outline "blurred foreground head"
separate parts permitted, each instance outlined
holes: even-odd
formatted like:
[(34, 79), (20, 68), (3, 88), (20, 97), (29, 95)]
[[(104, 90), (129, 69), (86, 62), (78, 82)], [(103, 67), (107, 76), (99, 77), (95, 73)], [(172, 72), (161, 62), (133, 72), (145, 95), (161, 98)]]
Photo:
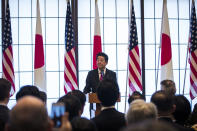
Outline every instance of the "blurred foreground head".
[(17, 104), (14, 106), (10, 113), (10, 119), (7, 126), (7, 131), (45, 131), (49, 130), (52, 126), (50, 124), (50, 119), (49, 119), (47, 111), (43, 102), (39, 99), (35, 97), (31, 96), (26, 96), (18, 100)]

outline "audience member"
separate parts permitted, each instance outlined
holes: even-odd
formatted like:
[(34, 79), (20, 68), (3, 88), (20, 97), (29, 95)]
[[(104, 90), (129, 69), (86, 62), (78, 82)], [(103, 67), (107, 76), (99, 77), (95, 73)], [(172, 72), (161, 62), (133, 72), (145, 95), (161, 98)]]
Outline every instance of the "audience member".
[(188, 119), (191, 112), (191, 108), (190, 103), (186, 97), (182, 95), (178, 95), (174, 97), (174, 103), (176, 107), (175, 112), (174, 110), (173, 115), (175, 119), (177, 124), (179, 124), (183, 126), (187, 124), (185, 123)]
[(191, 128), (193, 128), (197, 131), (197, 103), (196, 103), (191, 114), (189, 118), (189, 125), (193, 127)]
[(99, 131), (117, 131), (126, 126), (126, 122), (125, 117), (123, 113), (119, 112), (115, 109), (115, 104), (119, 96), (119, 89), (113, 81), (106, 79), (99, 84), (99, 85), (97, 89), (97, 94), (98, 98), (101, 102), (101, 106), (102, 106), (100, 114), (99, 114), (91, 120), (95, 123), (98, 130)]
[(69, 118), (70, 122), (74, 117), (77, 117), (81, 115), (81, 104), (79, 100), (76, 96), (72, 95), (68, 95), (70, 94), (66, 95), (65, 95), (60, 98), (59, 98), (58, 102), (63, 102), (65, 106), (65, 112), (68, 112), (69, 114)]
[(139, 100), (135, 100), (131, 103), (126, 115), (126, 119), (128, 124), (132, 124), (134, 123), (141, 122), (148, 119), (156, 120), (157, 118), (157, 110), (156, 106), (152, 103), (147, 103), (143, 100), (137, 99)]
[(75, 117), (71, 122), (72, 127), (72, 131), (97, 131), (96, 126), (92, 121), (87, 119), (88, 118)]
[(11, 83), (7, 80), (3, 78), (0, 78), (0, 131), (3, 131), (8, 120), (9, 108), (8, 109), (7, 105), (9, 101), (11, 87)]
[(179, 131), (177, 130), (172, 126), (167, 123), (159, 121), (147, 121), (149, 120), (145, 121), (135, 124), (137, 123), (133, 124), (132, 124), (127, 127), (125, 127), (127, 128), (121, 131)]
[(134, 91), (131, 96), (129, 96), (128, 102), (129, 104), (133, 101), (137, 99), (140, 99), (145, 100), (143, 96), (140, 92), (136, 91)]
[(158, 112), (158, 116), (160, 120), (172, 121), (172, 114), (175, 109), (175, 107), (173, 105), (173, 98), (172, 96), (167, 94), (165, 91), (161, 90), (156, 92), (152, 95), (151, 99), (151, 103), (152, 102), (156, 105)]
[(155, 92), (152, 96), (151, 98), (151, 102), (152, 102), (156, 105), (158, 112), (158, 120), (167, 122), (173, 126), (175, 128), (180, 131), (190, 131), (190, 130), (192, 131), (192, 129), (183, 127), (183, 126), (176, 124), (173, 120), (172, 114), (174, 111), (176, 107), (175, 106), (173, 101), (174, 97), (174, 96), (169, 94), (165, 91), (160, 90), (160, 91)]
[(81, 113), (83, 113), (84, 108), (86, 100), (86, 96), (85, 95), (82, 91), (78, 90), (74, 90), (68, 93), (69, 94), (76, 96), (80, 101), (82, 108), (81, 109)]
[(14, 106), (10, 113), (10, 117), (6, 130), (9, 131), (48, 131), (52, 129), (52, 125), (50, 119), (49, 119), (47, 111), (43, 102), (39, 99), (35, 97), (31, 96), (26, 96), (18, 100), (17, 104)]
[(160, 84), (161, 86), (161, 90), (163, 90), (167, 92), (167, 94), (171, 95), (175, 95), (176, 91), (176, 87), (174, 81), (170, 80), (163, 80), (163, 82), (162, 80)]
[(40, 98), (44, 103), (46, 106), (47, 98), (47, 94), (43, 91), (39, 91)]
[(42, 99), (40, 97), (40, 93), (38, 88), (36, 86), (30, 85), (26, 85), (22, 87), (21, 87), (19, 91), (18, 91), (16, 95), (16, 99), (17, 101), (21, 98), (28, 95), (36, 97), (40, 99)]

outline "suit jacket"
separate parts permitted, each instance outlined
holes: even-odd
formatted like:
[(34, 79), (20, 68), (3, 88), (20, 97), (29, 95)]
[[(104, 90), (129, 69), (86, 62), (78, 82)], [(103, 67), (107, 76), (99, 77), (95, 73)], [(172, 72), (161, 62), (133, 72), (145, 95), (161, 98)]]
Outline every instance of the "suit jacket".
[(112, 108), (108, 108), (110, 109), (106, 109), (102, 111), (101, 112), (101, 113), (92, 119), (91, 119), (95, 124), (98, 130), (99, 131), (118, 131), (126, 126), (126, 124), (125, 115), (123, 113), (119, 112), (116, 109)]
[(169, 117), (161, 117), (157, 119), (160, 121), (162, 121), (167, 123), (173, 127), (178, 131), (193, 131), (195, 130), (191, 128), (187, 128), (183, 126), (177, 124), (173, 122), (171, 118)]
[(9, 112), (9, 110), (7, 106), (1, 105), (0, 106), (0, 131), (3, 131), (6, 123), (8, 122)]
[[(98, 85), (99, 85), (100, 80), (99, 79), (98, 69), (94, 69), (94, 70), (89, 71), (86, 79), (86, 85), (83, 91), (85, 94), (92, 92), (95, 93)], [(110, 79), (115, 82), (118, 87), (116, 76), (116, 73), (108, 69), (107, 68), (104, 76), (103, 79)]]

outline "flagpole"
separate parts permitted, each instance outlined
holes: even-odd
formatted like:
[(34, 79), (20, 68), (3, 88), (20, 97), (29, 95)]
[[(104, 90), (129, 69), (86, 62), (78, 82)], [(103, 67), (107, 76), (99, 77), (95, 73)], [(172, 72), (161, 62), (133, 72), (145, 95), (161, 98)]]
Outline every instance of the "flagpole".
[[(187, 53), (186, 53), (186, 64), (185, 64), (185, 72), (184, 71), (183, 96), (185, 91), (185, 81), (186, 81), (187, 63), (188, 62), (188, 52), (189, 52), (189, 40), (188, 40), (188, 45), (187, 45)], [(189, 29), (189, 37), (188, 38), (190, 39), (190, 29)], [(192, 0), (192, 4), (194, 4), (194, 0)], [(189, 23), (189, 27), (190, 27), (190, 23)], [(191, 8), (192, 8), (192, 7)], [(191, 16), (190, 16), (191, 17)], [(191, 18), (190, 19), (191, 19)]]
[[(125, 99), (125, 108), (124, 112), (126, 112), (127, 98), (128, 93), (127, 95), (128, 81), (128, 76), (129, 62), (128, 64), (129, 60), (129, 46), (128, 47), (128, 53), (127, 57), (128, 55), (127, 62), (127, 69), (126, 82), (126, 86)], [(128, 26), (130, 30), (130, 18), (129, 13), (128, 12)], [(129, 29), (128, 31), (128, 45), (129, 45), (130, 39), (130, 31)], [(132, 9), (130, 5), (130, 14), (131, 16)], [(132, 2), (132, 1), (133, 0), (129, 1)], [(131, 4), (131, 3), (130, 2), (130, 4)], [(129, 7), (128, 8), (129, 10)], [(129, 86), (129, 88), (130, 88), (130, 87)]]
[(186, 61), (185, 68), (184, 77), (183, 90), (183, 94), (184, 96), (185, 86), (186, 75), (187, 67), (187, 62), (188, 58), (189, 46), (189, 41), (188, 43), (186, 57)]

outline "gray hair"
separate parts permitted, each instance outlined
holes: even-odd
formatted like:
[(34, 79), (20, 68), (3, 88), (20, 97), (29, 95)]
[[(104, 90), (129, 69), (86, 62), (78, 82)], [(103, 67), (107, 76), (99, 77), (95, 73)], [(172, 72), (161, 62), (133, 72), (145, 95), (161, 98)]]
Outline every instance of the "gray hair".
[(151, 119), (156, 120), (157, 116), (157, 110), (156, 106), (153, 103), (149, 102), (151, 103), (147, 103), (143, 100), (137, 99), (139, 100), (135, 100), (131, 103), (126, 115), (126, 119), (128, 124), (140, 122), (144, 120)]

